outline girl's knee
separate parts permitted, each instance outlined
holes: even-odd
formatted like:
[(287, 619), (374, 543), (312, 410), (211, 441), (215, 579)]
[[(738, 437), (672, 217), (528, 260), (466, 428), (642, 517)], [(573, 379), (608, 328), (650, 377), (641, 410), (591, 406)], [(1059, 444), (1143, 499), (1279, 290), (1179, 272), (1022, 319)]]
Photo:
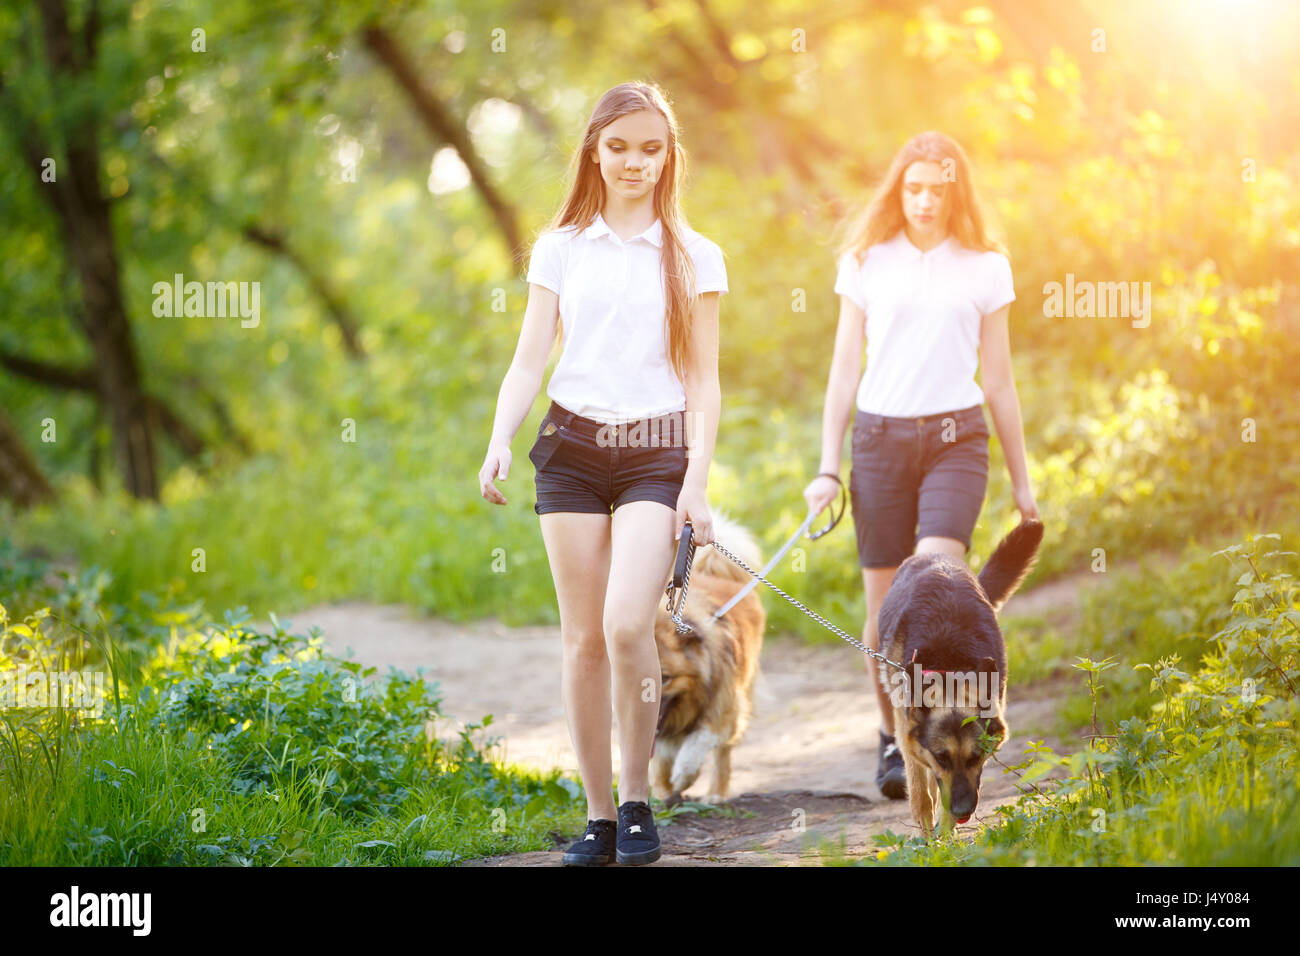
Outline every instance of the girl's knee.
[(600, 661), (605, 660), (607, 655), (604, 633), (598, 630), (584, 629), (562, 630), (563, 651), (566, 657), (579, 660)]
[(604, 627), (604, 638), (607, 651), (611, 658), (621, 658), (627, 656), (637, 656), (654, 647), (653, 628), (652, 624), (645, 624), (620, 619), (606, 621)]

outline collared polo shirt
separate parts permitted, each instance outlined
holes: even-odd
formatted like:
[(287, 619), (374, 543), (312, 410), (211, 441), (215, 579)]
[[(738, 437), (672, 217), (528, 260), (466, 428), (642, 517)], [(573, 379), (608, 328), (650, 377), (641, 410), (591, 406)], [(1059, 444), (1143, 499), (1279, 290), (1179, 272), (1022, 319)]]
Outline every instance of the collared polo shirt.
[[(623, 242), (599, 214), (585, 229), (569, 226), (542, 234), (533, 246), (527, 279), (558, 294), (563, 333), (562, 354), (547, 386), (547, 397), (581, 416), (612, 424), (686, 410), (685, 388), (669, 362), (665, 296), (661, 265), (662, 225), (658, 218), (646, 231)], [(695, 266), (697, 293), (729, 291), (721, 248), (694, 230), (683, 227), (684, 244)]]
[(866, 367), (855, 397), (858, 410), (889, 416), (918, 417), (967, 408), (984, 402), (983, 391), (975, 381), (982, 319), (1016, 299), (1009, 259), (999, 252), (967, 249), (951, 236), (925, 253), (915, 247), (902, 229), (891, 239), (870, 247), (861, 263), (849, 252), (840, 257), (834, 290), (865, 311)]

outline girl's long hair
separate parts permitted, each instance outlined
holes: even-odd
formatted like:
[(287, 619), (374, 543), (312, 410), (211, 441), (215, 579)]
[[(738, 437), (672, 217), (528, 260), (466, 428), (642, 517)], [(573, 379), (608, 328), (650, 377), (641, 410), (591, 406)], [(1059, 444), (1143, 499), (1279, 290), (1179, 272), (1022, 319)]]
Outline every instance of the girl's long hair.
[(903, 228), (906, 222), (902, 206), (902, 185), (905, 172), (914, 161), (928, 161), (940, 164), (954, 176), (947, 193), (951, 196), (948, 232), (964, 247), (974, 250), (1007, 253), (1005, 248), (989, 234), (980, 202), (973, 184), (970, 164), (960, 144), (944, 134), (934, 130), (915, 135), (900, 148), (871, 201), (848, 225), (847, 237), (837, 250), (837, 256), (850, 251), (860, 263), (870, 246), (889, 240)]
[(600, 133), (608, 125), (625, 114), (648, 109), (657, 110), (664, 118), (668, 131), (665, 162), (654, 192), (654, 207), (662, 228), (661, 261), (666, 303), (665, 340), (672, 367), (684, 384), (688, 364), (695, 282), (694, 265), (684, 246), (682, 230), (687, 224), (680, 207), (680, 187), (686, 171), (686, 155), (680, 143), (678, 122), (666, 98), (657, 86), (640, 82), (631, 82), (618, 85), (604, 93), (593, 110), (581, 143), (575, 151), (570, 164), (569, 176), (572, 184), (562, 205), (546, 229), (551, 230), (573, 225), (580, 231), (590, 225), (603, 206), (604, 185), (598, 164), (591, 161), (591, 156), (597, 152)]

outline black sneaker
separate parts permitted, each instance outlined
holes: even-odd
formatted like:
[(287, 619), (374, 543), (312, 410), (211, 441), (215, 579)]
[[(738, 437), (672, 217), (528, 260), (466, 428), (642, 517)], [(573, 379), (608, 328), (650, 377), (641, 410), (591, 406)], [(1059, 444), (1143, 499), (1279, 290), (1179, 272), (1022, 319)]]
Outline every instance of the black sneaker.
[(883, 795), (891, 800), (905, 799), (907, 795), (906, 776), (903, 758), (893, 736), (880, 732), (880, 753), (876, 778), (876, 783)]
[(618, 807), (619, 819), (616, 846), (617, 863), (633, 865), (652, 863), (660, 858), (661, 852), (660, 842), (655, 825), (652, 810), (645, 801), (628, 801)]
[(615, 821), (604, 819), (588, 820), (583, 836), (571, 846), (562, 856), (563, 865), (586, 866), (600, 866), (614, 862)]

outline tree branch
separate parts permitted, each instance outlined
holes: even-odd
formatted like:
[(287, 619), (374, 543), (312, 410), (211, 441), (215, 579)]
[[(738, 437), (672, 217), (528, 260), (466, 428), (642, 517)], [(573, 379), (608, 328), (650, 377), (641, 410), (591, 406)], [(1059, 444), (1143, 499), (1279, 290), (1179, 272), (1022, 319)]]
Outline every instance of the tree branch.
[(258, 245), (286, 259), (294, 265), (326, 307), (339, 329), (348, 352), (354, 358), (365, 358), (366, 354), (359, 337), (356, 320), (344, 302), (334, 291), (326, 279), (314, 270), (280, 232), (271, 230), (257, 223), (248, 223), (240, 229), (243, 236)]
[[(67, 366), (19, 355), (5, 350), (0, 350), (0, 366), (25, 379), (53, 388), (84, 393), (100, 398), (98, 377), (94, 365), (77, 367)], [(188, 457), (198, 456), (206, 446), (199, 434), (156, 395), (145, 394), (144, 399), (148, 413)]]
[(415, 67), (390, 33), (382, 26), (372, 22), (362, 30), (362, 40), (405, 93), (418, 115), (432, 134), (455, 149), (468, 170), (475, 187), (489, 208), (505, 240), (511, 256), (517, 267), (523, 267), (526, 254), (515, 209), (501, 194), (491, 182), (485, 164), (477, 154), (464, 123), (456, 119), (436, 95), (425, 87)]

